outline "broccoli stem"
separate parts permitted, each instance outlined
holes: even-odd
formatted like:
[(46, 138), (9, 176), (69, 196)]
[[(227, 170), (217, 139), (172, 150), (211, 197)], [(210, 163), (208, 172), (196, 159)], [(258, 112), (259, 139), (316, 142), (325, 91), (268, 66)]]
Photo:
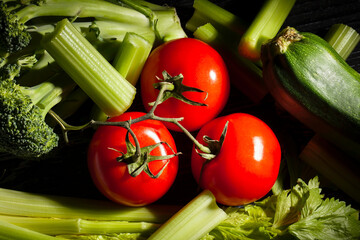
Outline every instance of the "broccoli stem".
[(54, 32), (44, 36), (42, 43), (44, 47), (69, 76), (70, 76), (99, 107), (105, 113), (109, 116), (113, 116), (120, 115), (130, 107), (136, 94), (136, 89), (122, 76), (116, 70), (81, 34), (67, 19), (63, 19), (58, 23)]
[(48, 80), (41, 83), (37, 85), (30, 87), (20, 87), (20, 90), (26, 95), (30, 97), (33, 103), (41, 109), (43, 118), (46, 116), (50, 109), (51, 109), (57, 104), (62, 101), (63, 98), (76, 86), (75, 82), (70, 79), (67, 75), (63, 73), (59, 73)]

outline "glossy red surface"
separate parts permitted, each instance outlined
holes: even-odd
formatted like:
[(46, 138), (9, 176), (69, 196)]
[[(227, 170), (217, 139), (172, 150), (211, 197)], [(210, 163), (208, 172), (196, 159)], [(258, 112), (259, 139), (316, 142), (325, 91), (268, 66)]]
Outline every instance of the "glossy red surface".
[[(155, 101), (159, 90), (154, 89), (153, 84), (158, 82), (157, 77), (162, 77), (162, 73), (165, 69), (171, 76), (175, 76), (181, 73), (183, 76), (183, 83), (184, 85), (200, 89), (204, 91), (203, 93), (195, 92), (184, 92), (183, 95), (191, 100), (207, 104), (207, 106), (193, 106), (174, 98), (170, 98), (157, 107), (155, 114), (162, 117), (185, 117), (181, 124), (190, 131), (198, 130), (203, 125), (210, 120), (216, 117), (223, 109), (229, 97), (230, 83), (227, 70), (223, 60), (219, 54), (212, 48), (208, 45), (198, 40), (191, 38), (185, 38), (168, 42), (155, 49), (149, 57), (144, 67), (141, 77), (141, 93), (143, 104), (148, 112), (151, 108), (147, 103)], [(170, 129), (175, 130), (180, 130), (173, 124), (163, 123)]]
[(200, 184), (204, 188), (211, 190), (219, 203), (232, 206), (242, 205), (259, 199), (268, 193), (277, 179), (281, 157), (281, 151), (279, 143), (273, 131), (261, 120), (251, 115), (242, 113), (236, 113), (215, 119), (203, 127), (198, 133), (197, 140), (203, 143), (202, 136), (206, 135), (213, 139), (218, 140), (227, 121), (229, 121), (228, 128), (222, 148), (217, 156), (205, 165), (200, 181), (200, 174), (202, 166), (205, 160), (202, 158), (193, 150), (192, 157), (192, 171), (195, 178)]
[[(152, 161), (149, 165), (150, 171), (155, 175), (159, 172), (166, 163), (169, 162), (159, 178), (153, 179), (143, 171), (136, 178), (129, 175), (126, 164), (115, 160), (121, 155), (120, 151), (126, 154), (127, 150), (125, 142), (126, 129), (115, 126), (101, 126), (95, 133), (90, 144), (88, 154), (88, 165), (92, 179), (99, 191), (112, 201), (126, 205), (133, 206), (141, 206), (146, 205), (155, 201), (162, 197), (168, 190), (174, 181), (178, 170), (178, 157), (174, 157), (168, 160), (162, 160)], [(176, 150), (175, 143), (170, 133), (161, 122), (153, 120), (146, 120), (132, 125), (132, 128), (138, 139), (141, 147), (144, 147), (155, 144), (161, 141), (165, 141), (171, 146), (172, 151), (167, 145), (163, 144), (151, 151), (151, 155), (158, 156), (172, 155)], [(110, 121), (123, 121), (136, 118), (143, 115), (143, 113), (133, 112), (129, 112), (117, 117), (111, 118)]]

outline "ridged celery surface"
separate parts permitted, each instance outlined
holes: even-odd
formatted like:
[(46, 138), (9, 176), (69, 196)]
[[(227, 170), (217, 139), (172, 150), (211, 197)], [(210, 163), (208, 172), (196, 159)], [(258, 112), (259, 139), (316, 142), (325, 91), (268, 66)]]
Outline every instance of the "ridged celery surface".
[(128, 32), (125, 36), (123, 41), (113, 61), (113, 65), (117, 71), (129, 81), (133, 85), (135, 86), (138, 80), (141, 73), (143, 67), (151, 51), (153, 44), (148, 41), (141, 36), (136, 33)]
[(24, 228), (15, 225), (5, 221), (1, 220), (0, 221), (0, 239), (3, 240), (36, 240), (54, 240), (59, 239), (48, 235), (43, 234)]
[(208, 0), (195, 0), (193, 4), (194, 12), (190, 19), (187, 21), (185, 26), (189, 31), (194, 32), (199, 27), (205, 24), (209, 23), (217, 29), (222, 29), (220, 30), (226, 33), (227, 37), (235, 39), (240, 39), (240, 35), (246, 30), (245, 25), (239, 17)]
[(162, 223), (171, 217), (179, 208), (178, 206), (155, 205), (144, 207), (134, 208), (130, 207), (126, 207), (107, 201), (86, 199), (69, 197), (55, 196), (40, 194), (36, 194), (19, 191), (0, 188), (0, 214), (4, 215), (53, 218), (74, 219), (79, 218), (89, 220), (106, 220), (145, 222)]
[(360, 41), (360, 36), (357, 32), (356, 30), (345, 24), (334, 24), (330, 29), (324, 38), (339, 54), (341, 56), (345, 59), (347, 59), (351, 53), (355, 48)]
[(114, 116), (119, 115), (126, 111), (131, 105), (136, 93), (135, 87), (130, 84), (81, 34), (67, 19), (63, 19), (58, 23), (54, 32), (45, 36), (42, 42), (43, 46), (64, 70), (84, 91), (99, 107), (103, 112), (109, 116)]
[(0, 215), (0, 221), (5, 221), (14, 225), (52, 236), (59, 235), (73, 235), (77, 234), (90, 235), (97, 235), (102, 234), (107, 235), (117, 233), (140, 233), (144, 235), (149, 235), (157, 229), (160, 225), (159, 223), (139, 222), (119, 221), (113, 220), (109, 221), (103, 220), (88, 220), (77, 218), (66, 219), (60, 218), (50, 218), (30, 217), (16, 216)]
[(223, 210), (217, 206), (215, 198), (209, 190), (205, 190), (196, 197), (186, 205), (178, 212), (174, 215), (166, 222), (154, 233), (147, 240), (195, 240), (199, 239), (203, 236), (209, 232), (214, 228), (221, 222), (227, 218), (227, 214)]

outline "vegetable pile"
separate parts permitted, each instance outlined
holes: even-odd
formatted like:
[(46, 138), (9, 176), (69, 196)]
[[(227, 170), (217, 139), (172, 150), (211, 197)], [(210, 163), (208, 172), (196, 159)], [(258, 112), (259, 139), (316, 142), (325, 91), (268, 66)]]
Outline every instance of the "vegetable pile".
[(336, 23), (320, 29), (328, 34), (303, 30), (301, 25), (292, 22), (291, 12), (303, 6), (301, 0), (267, 0), (247, 12), (236, 11), (225, 3), (206, 0), (193, 0), (189, 6), (140, 0), (3, 0), (0, 6), (0, 239), (289, 239), (360, 239), (359, 143), (360, 135), (360, 75), (350, 60), (360, 40), (360, 34), (348, 24)]

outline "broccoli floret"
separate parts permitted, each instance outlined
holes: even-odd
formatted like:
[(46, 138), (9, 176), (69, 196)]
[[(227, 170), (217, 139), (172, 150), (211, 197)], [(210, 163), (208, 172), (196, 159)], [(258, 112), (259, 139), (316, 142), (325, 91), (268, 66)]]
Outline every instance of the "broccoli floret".
[(19, 20), (15, 14), (7, 8), (7, 6), (4, 2), (0, 2), (0, 33), (1, 31), (0, 44), (1, 48), (7, 52), (12, 53), (24, 48), (30, 43), (31, 37), (29, 33), (26, 30), (27, 27), (22, 23)]
[[(25, 58), (21, 59), (15, 63), (5, 65), (0, 71), (0, 152), (4, 152), (12, 154), (20, 158), (27, 158), (27, 159), (39, 157), (48, 153), (58, 145), (59, 137), (45, 121), (45, 117), (47, 113), (53, 106), (59, 102), (58, 98), (62, 93), (51, 80), (44, 82), (32, 87), (23, 87), (16, 83), (16, 79), (23, 67), (30, 67), (34, 60), (33, 55)], [(58, 93), (52, 95), (56, 90)]]
[(55, 147), (57, 146), (59, 138), (57, 134), (54, 133), (53, 129), (48, 126), (44, 120), (43, 113), (41, 109), (32, 102), (30, 97), (23, 94), (20, 87), (13, 81), (9, 80), (0, 82), (0, 152), (6, 152), (21, 158), (31, 158), (38, 157), (51, 151)]

